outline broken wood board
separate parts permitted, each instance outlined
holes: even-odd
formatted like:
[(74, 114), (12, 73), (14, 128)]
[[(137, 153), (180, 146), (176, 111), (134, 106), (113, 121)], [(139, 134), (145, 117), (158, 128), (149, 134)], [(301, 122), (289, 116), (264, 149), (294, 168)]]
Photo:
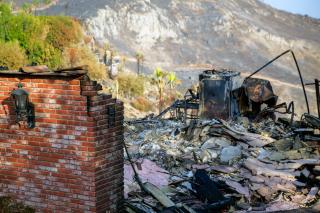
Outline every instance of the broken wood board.
[(309, 203), (315, 200), (316, 198), (317, 193), (318, 195), (319, 189), (318, 187), (312, 187), (309, 192), (307, 196), (303, 202), (304, 203)]
[(232, 137), (239, 140), (243, 141), (254, 147), (262, 147), (272, 143), (276, 140), (275, 139), (257, 134), (246, 132), (240, 132), (230, 127), (225, 121), (221, 120), (221, 122), (226, 129), (224, 129), (224, 133), (228, 134)]
[(144, 183), (143, 182), (144, 189), (149, 193), (156, 199), (165, 207), (174, 207), (175, 205), (175, 203), (168, 198), (161, 190), (154, 185), (148, 182)]
[(192, 164), (192, 169), (204, 169), (209, 172), (219, 172), (227, 174), (236, 172), (238, 170), (235, 167), (223, 165), (213, 165), (211, 166), (207, 164), (202, 165), (198, 164), (194, 164), (193, 166)]
[(256, 147), (263, 147), (274, 142), (275, 140), (273, 138), (264, 136), (258, 134), (250, 133), (246, 132), (245, 134), (244, 132), (240, 139), (251, 146)]
[(240, 132), (236, 130), (229, 126), (227, 122), (221, 119), (220, 120), (220, 121), (223, 125), (225, 127), (229, 130), (232, 131), (232, 132), (237, 134), (241, 136), (241, 135), (245, 135), (244, 134), (243, 132)]
[(297, 160), (290, 160), (282, 161), (277, 165), (274, 167), (278, 170), (298, 169), (303, 166), (306, 165), (320, 165), (320, 160), (318, 159), (301, 159)]
[(252, 158), (249, 158), (244, 161), (244, 166), (252, 172), (252, 174), (257, 175), (262, 175), (270, 177), (277, 176), (282, 178), (286, 180), (292, 181), (296, 180), (295, 178), (295, 174), (290, 171), (284, 170), (277, 170), (274, 166), (270, 164), (266, 164), (261, 162), (257, 160)]
[(209, 169), (209, 170), (213, 171), (211, 170), (215, 171), (225, 173), (227, 174), (236, 172), (238, 170), (235, 167), (222, 165), (212, 165), (214, 166), (210, 166)]
[(243, 195), (249, 200), (250, 200), (250, 195), (249, 188), (247, 186), (243, 186), (239, 183), (235, 181), (230, 180), (226, 180), (225, 183), (239, 193)]
[(76, 71), (81, 70), (88, 70), (88, 65), (82, 65), (84, 66), (79, 66), (75, 67), (65, 68), (57, 70), (55, 70), (53, 71), (57, 73), (64, 72)]

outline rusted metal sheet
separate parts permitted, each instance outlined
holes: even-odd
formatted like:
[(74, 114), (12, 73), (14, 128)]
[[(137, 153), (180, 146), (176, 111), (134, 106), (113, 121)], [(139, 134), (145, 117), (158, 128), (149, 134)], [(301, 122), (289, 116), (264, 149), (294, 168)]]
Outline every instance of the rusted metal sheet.
[(273, 92), (273, 90), (270, 82), (266, 80), (262, 79), (254, 78), (250, 78), (245, 80), (241, 88), (237, 91), (237, 95), (239, 106), (240, 113), (251, 118), (255, 118), (261, 111), (261, 104), (265, 104), (269, 107), (273, 107), (276, 105), (278, 97)]
[(261, 103), (266, 102), (273, 99), (277, 99), (277, 97), (273, 92), (273, 90), (270, 82), (267, 80), (255, 78), (249, 78), (251, 79), (246, 79), (246, 80), (243, 85), (243, 86), (246, 90), (247, 95), (250, 100), (255, 102), (257, 103)]

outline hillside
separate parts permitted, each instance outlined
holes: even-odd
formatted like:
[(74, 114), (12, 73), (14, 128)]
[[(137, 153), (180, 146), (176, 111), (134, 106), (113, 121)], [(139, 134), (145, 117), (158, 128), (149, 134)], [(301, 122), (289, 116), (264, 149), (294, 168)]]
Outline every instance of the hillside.
[[(183, 71), (180, 77), (184, 79), (186, 84), (196, 81), (195, 67), (201, 69), (208, 66), (221, 67), (246, 72), (251, 72), (272, 58), (287, 49), (292, 49), (296, 54), (306, 81), (310, 81), (319, 76), (320, 58), (320, 21), (318, 20), (277, 10), (257, 0), (232, 0), (228, 1), (216, 0), (183, 1), (173, 0), (124, 0), (110, 1), (94, 0), (90, 1), (80, 0), (60, 0), (57, 4), (41, 12), (47, 14), (63, 14), (77, 17), (85, 24), (88, 31), (98, 42), (103, 43), (108, 42), (121, 53), (129, 56), (128, 62), (132, 61), (131, 67), (134, 68), (134, 56), (136, 51), (141, 51), (145, 57), (145, 72), (153, 70), (157, 65), (170, 70)], [(290, 57), (284, 57), (277, 63), (266, 70), (263, 74), (273, 79), (280, 81), (278, 93), (283, 97), (289, 97), (299, 102), (303, 101), (301, 91), (295, 87), (299, 84), (293, 61)], [(290, 86), (283, 87), (281, 82), (286, 82)], [(313, 98), (313, 94), (310, 90), (310, 98)], [(301, 105), (299, 110), (303, 110)]]

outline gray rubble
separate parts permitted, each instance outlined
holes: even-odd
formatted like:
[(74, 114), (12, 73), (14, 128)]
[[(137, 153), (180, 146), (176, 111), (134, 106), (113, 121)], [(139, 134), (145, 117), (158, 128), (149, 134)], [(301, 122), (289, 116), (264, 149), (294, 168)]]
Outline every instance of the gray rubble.
[[(320, 164), (319, 143), (303, 141), (296, 137), (289, 137), (291, 130), (282, 124), (271, 120), (253, 124), (243, 118), (228, 122), (215, 120), (192, 122), (188, 125), (178, 121), (166, 120), (157, 120), (141, 122), (126, 125), (126, 145), (143, 183), (153, 184), (146, 194), (137, 184), (133, 185), (132, 172), (125, 171), (126, 179), (131, 179), (130, 183), (126, 181), (126, 207), (134, 212), (159, 212), (174, 208), (171, 212), (210, 212), (208, 203), (202, 201), (196, 196), (197, 192), (194, 188), (195, 172), (202, 169), (206, 170), (212, 180), (216, 183), (221, 193), (225, 199), (231, 199), (232, 203), (222, 207), (219, 211), (240, 212), (262, 212), (286, 210), (309, 207), (316, 203), (319, 199), (319, 168)], [(131, 170), (129, 161), (125, 166), (125, 170)], [(163, 203), (174, 203), (173, 206), (166, 207)], [(270, 136), (276, 135), (277, 140)]]

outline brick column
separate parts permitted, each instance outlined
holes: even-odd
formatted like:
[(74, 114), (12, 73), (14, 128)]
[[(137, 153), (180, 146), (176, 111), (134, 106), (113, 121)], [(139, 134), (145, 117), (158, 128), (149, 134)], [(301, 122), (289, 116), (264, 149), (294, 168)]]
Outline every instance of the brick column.
[[(118, 212), (123, 198), (123, 152), (122, 148), (123, 134), (123, 106), (121, 102), (114, 100), (111, 96), (97, 93), (100, 87), (96, 82), (91, 81), (85, 76), (64, 77), (59, 75), (53, 76), (37, 76), (29, 75), (17, 76), (6, 74), (0, 74), (0, 196), (10, 196), (24, 203), (33, 207), (39, 212)], [(30, 100), (35, 107), (36, 127), (32, 129), (27, 129), (22, 122), (16, 125), (13, 101), (9, 95), (21, 80), (25, 88), (30, 93)]]

